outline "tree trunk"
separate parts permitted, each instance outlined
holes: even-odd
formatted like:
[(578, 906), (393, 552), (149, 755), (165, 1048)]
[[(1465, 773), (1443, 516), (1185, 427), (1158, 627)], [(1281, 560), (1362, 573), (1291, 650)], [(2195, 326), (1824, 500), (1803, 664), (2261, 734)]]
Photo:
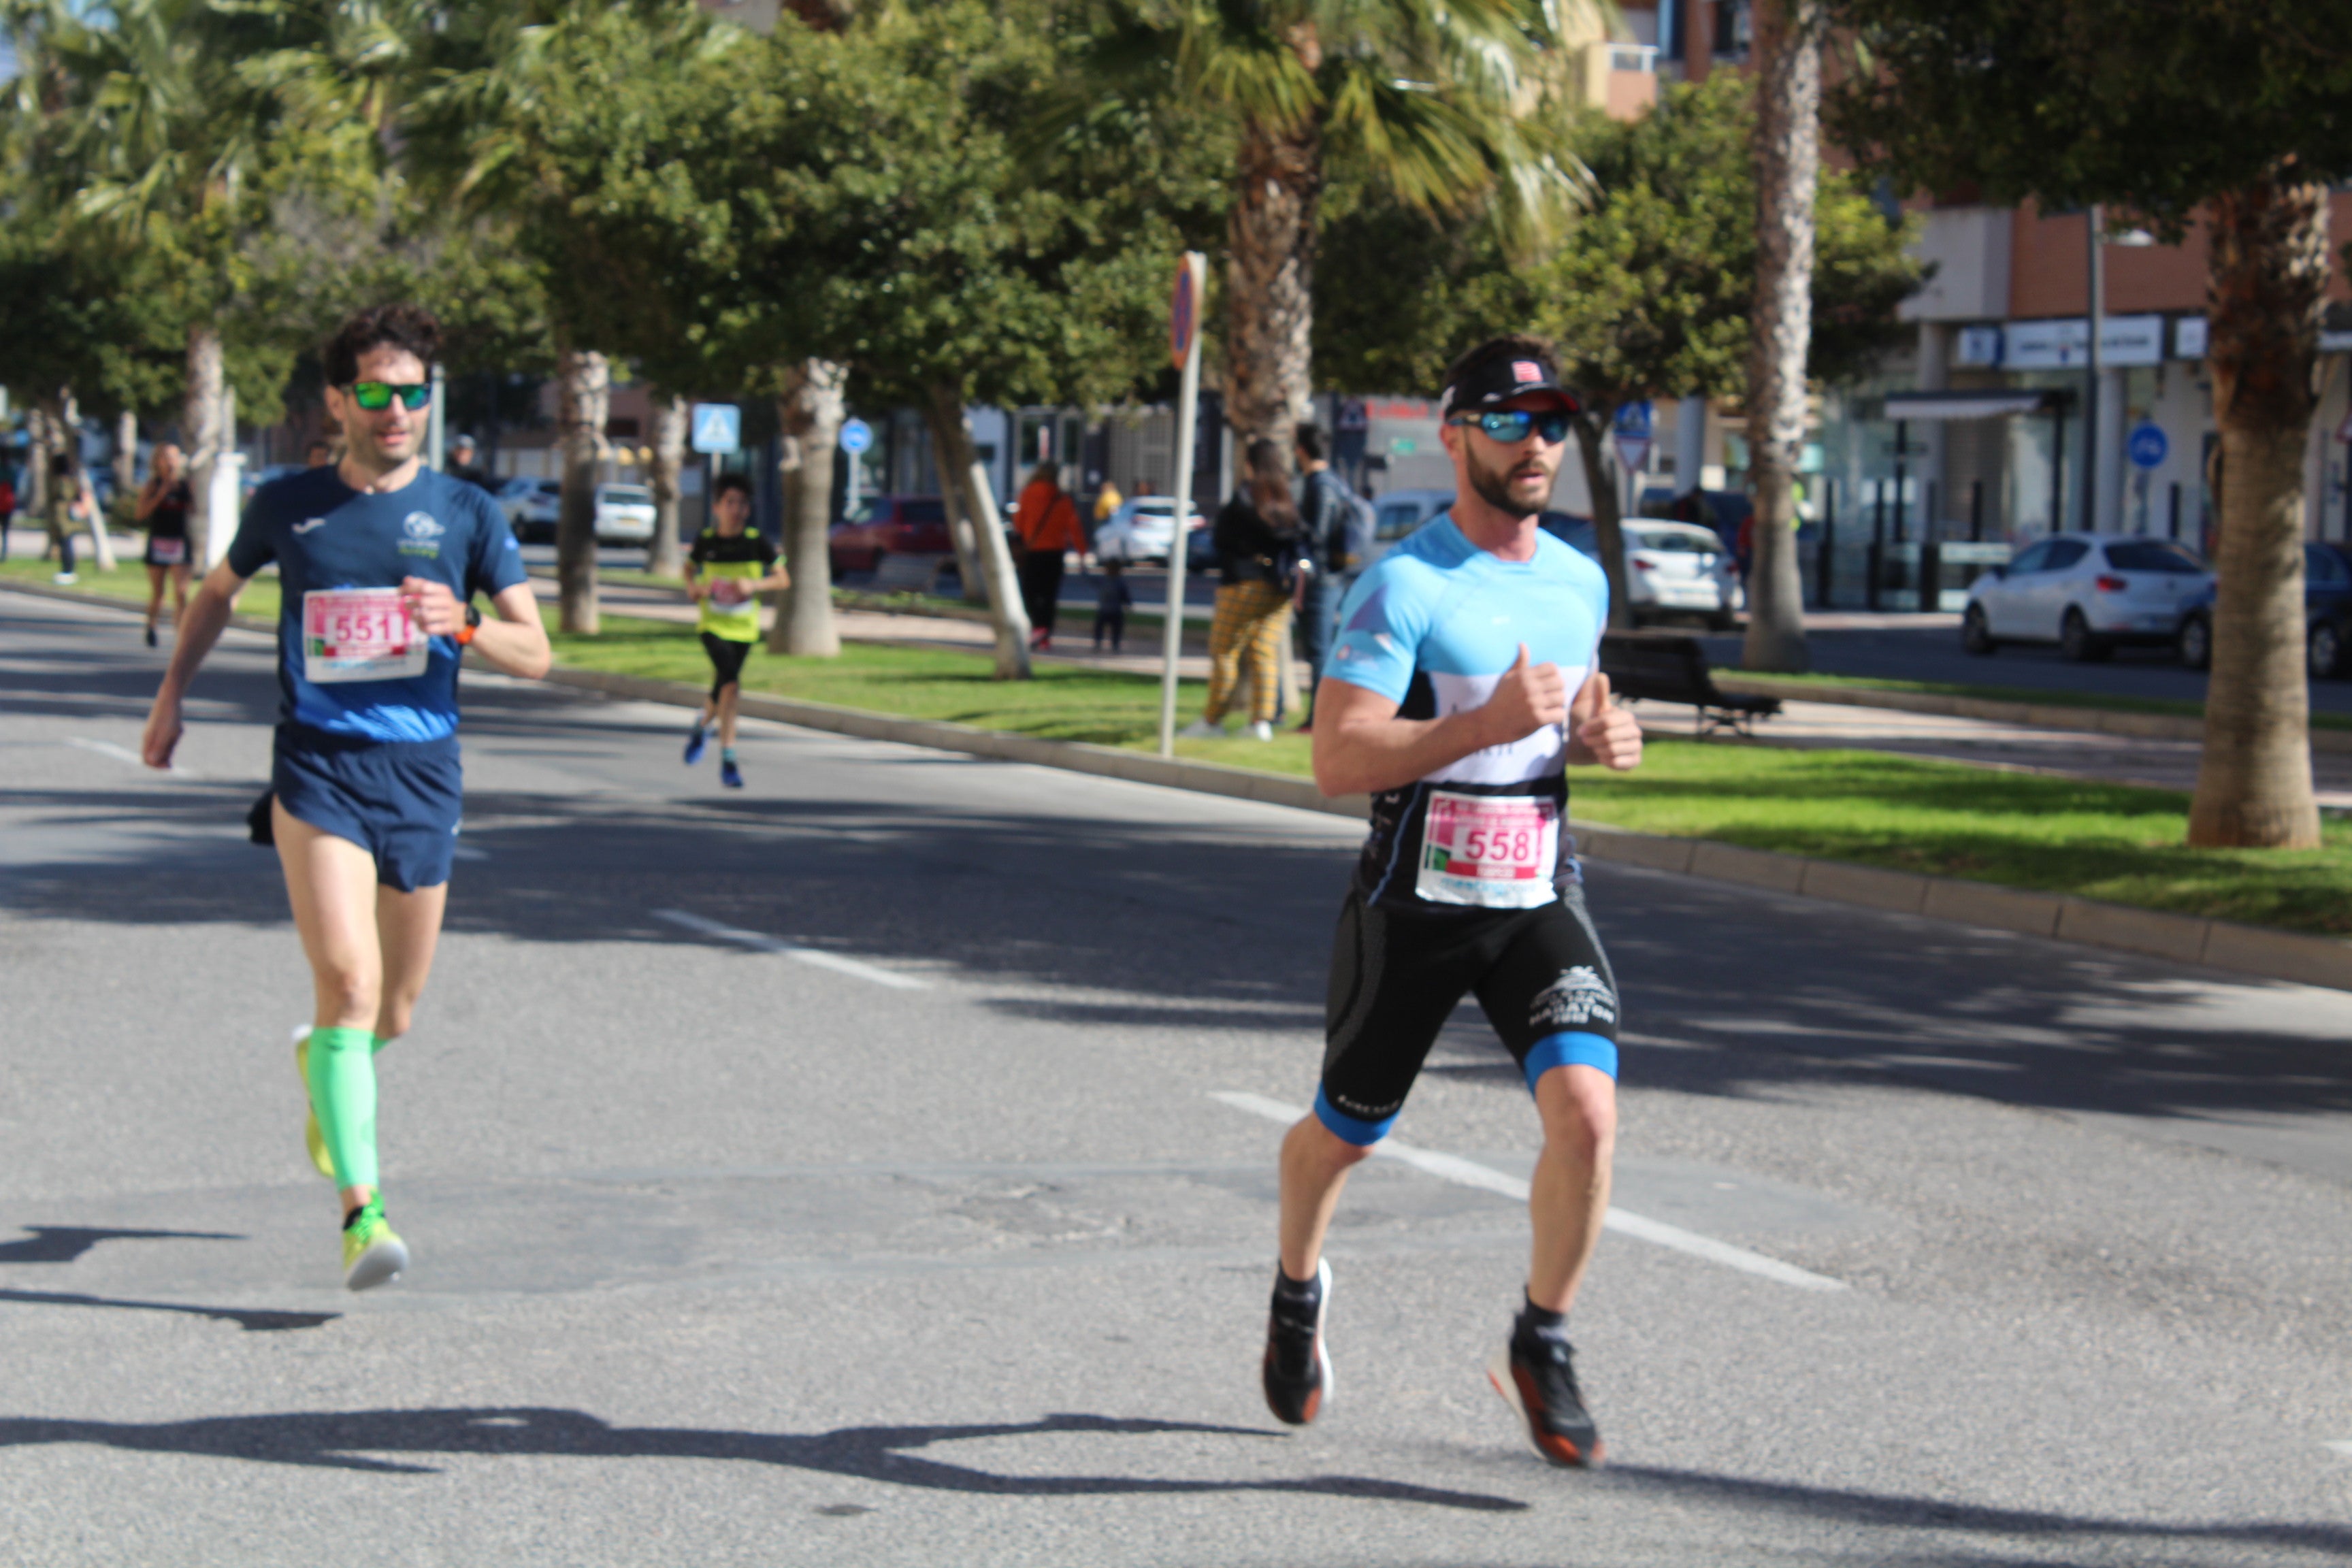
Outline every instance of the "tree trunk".
[(1596, 540), (1608, 585), (1610, 630), (1633, 630), (1633, 623), (1625, 567), (1621, 508), (1615, 478), (1607, 468), (1603, 450), (1604, 433), (1610, 426), (1616, 412), (1612, 406), (1589, 409), (1573, 419), (1572, 424), (1592, 506)]
[(2304, 464), (2317, 400), (2317, 341), (2329, 268), (2328, 188), (2280, 176), (2216, 198), (2210, 225), (2210, 367), (2222, 471), (2217, 595), (2201, 762), (2189, 816), (2188, 842), (2198, 847), (2316, 847), (2321, 841), (2310, 766), (2303, 550)]
[(185, 469), (192, 498), (187, 521), (190, 561), (200, 575), (215, 558), (213, 533), (215, 527), (234, 531), (236, 518), (212, 519), (211, 496), (214, 472), (221, 453), (225, 374), (222, 339), (210, 325), (196, 325), (189, 329), (186, 354), (186, 377), (182, 433), (185, 454)]
[(597, 586), (598, 554), (594, 528), (594, 498), (609, 416), (610, 372), (606, 358), (599, 352), (565, 349), (559, 351), (558, 440), (562, 462), (557, 535), (557, 569), (560, 600), (559, 628), (567, 633), (595, 636), (600, 628)]
[(1229, 258), (1225, 310), (1226, 411), (1228, 423), (1244, 443), (1257, 437), (1274, 439), (1287, 457), (1296, 426), (1310, 418), (1312, 289), (1317, 211), (1322, 182), (1319, 135), (1311, 126), (1277, 133), (1254, 124), (1244, 129), (1228, 234)]
[(944, 405), (935, 392), (921, 413), (931, 427), (931, 451), (938, 455), (940, 500), (948, 502), (948, 543), (955, 546), (955, 582), (965, 605), (988, 605), (988, 574), (981, 563), (981, 529), (971, 518), (971, 497), (962, 477), (964, 463), (950, 454), (959, 441), (966, 457), (971, 456), (971, 422), (965, 416), (962, 396)]
[(647, 572), (656, 576), (674, 577), (682, 574), (682, 553), (679, 538), (680, 476), (686, 455), (689, 405), (684, 397), (656, 398), (651, 486), (656, 514), (654, 538), (648, 547)]
[(1753, 146), (1758, 194), (1758, 247), (1748, 399), (1748, 487), (1755, 511), (1743, 668), (1759, 671), (1801, 672), (1808, 668), (1800, 565), (1795, 538), (1797, 480), (1806, 424), (1806, 372), (1810, 343), (1818, 175), (1822, 41), (1826, 21), (1822, 0), (1759, 0), (1753, 11), (1758, 105)]
[(931, 385), (927, 410), (951, 513), (961, 511), (970, 522), (979, 574), (983, 583), (994, 636), (995, 675), (999, 679), (1026, 679), (1032, 673), (1027, 647), (1031, 629), (990, 484), (975, 456), (961, 386), (943, 383)]
[(135, 413), (126, 408), (118, 414), (115, 435), (115, 451), (112, 462), (113, 476), (118, 498), (130, 498), (134, 494), (137, 479), (137, 449), (139, 436), (139, 422)]
[(846, 367), (813, 357), (793, 367), (778, 401), (780, 422), (796, 459), (785, 488), (787, 565), (793, 580), (769, 637), (769, 649), (781, 653), (827, 658), (839, 657), (840, 645), (832, 613), (829, 549), (831, 492), (840, 429), (845, 412)]

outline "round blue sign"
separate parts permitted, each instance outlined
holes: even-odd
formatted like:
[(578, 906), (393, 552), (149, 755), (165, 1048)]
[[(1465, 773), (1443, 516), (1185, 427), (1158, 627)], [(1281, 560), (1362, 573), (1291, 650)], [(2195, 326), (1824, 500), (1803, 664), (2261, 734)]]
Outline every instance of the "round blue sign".
[(2126, 450), (2131, 462), (2144, 469), (2152, 469), (2158, 467), (2165, 461), (2169, 450), (2168, 439), (2160, 426), (2151, 422), (2143, 422), (2133, 428), (2127, 437)]
[(852, 417), (845, 422), (840, 430), (838, 439), (840, 447), (853, 455), (862, 454), (869, 448), (872, 443), (872, 428), (861, 419)]

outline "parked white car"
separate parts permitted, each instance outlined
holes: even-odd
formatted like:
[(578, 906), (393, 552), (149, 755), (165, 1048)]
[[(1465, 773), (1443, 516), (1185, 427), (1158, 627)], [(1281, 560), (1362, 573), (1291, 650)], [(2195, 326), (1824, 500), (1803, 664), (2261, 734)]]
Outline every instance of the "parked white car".
[(1449, 489), (1401, 489), (1381, 494), (1374, 501), (1373, 537), (1368, 564), (1380, 559), (1398, 543), (1454, 504), (1454, 493)]
[(1736, 561), (1715, 531), (1698, 524), (1665, 520), (1633, 518), (1622, 521), (1621, 533), (1624, 550), (1629, 612), (1637, 626), (1670, 614), (1703, 616), (1713, 629), (1725, 630), (1733, 626), (1742, 598)]
[(1961, 629), (1962, 646), (1971, 654), (1990, 655), (2003, 641), (2056, 643), (2064, 658), (2081, 662), (2100, 659), (2123, 644), (2173, 645), (2186, 615), (2213, 579), (2208, 565), (2196, 552), (2173, 541), (2143, 536), (2076, 533), (2052, 536), (2025, 548), (2004, 567), (1994, 567), (1971, 584)]
[[(1125, 500), (1095, 531), (1092, 549), (1097, 561), (1115, 560), (1132, 564), (1149, 563), (1164, 563), (1169, 560), (1174, 531), (1175, 501), (1173, 496), (1146, 495)], [(1190, 516), (1186, 563), (1188, 571), (1202, 570), (1215, 564), (1210, 523), (1195, 508)]]
[(650, 490), (644, 486), (603, 483), (595, 490), (594, 534), (599, 542), (645, 542), (653, 539), (657, 514)]

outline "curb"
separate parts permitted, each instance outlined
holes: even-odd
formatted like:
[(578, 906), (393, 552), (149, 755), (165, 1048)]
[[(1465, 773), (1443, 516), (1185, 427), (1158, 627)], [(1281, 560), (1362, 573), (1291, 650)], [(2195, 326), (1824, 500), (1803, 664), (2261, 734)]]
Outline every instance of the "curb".
[[(1890, 691), (1861, 687), (1826, 687), (1730, 670), (1711, 671), (1716, 685), (1725, 691), (1774, 696), (1788, 700), (1975, 719), (2032, 728), (2105, 733), (2137, 738), (2201, 742), (2205, 731), (2201, 718), (1975, 698), (1951, 694)], [(2306, 729), (2313, 751), (2352, 753), (2352, 731), (2314, 726)]]
[[(2079, 945), (2168, 959), (2247, 975), (2352, 991), (2352, 942), (1989, 884), (1823, 860), (1699, 839), (1643, 833), (1586, 822), (1570, 823), (1580, 850), (1592, 858), (1894, 913), (1919, 916)], [(1363, 819), (1369, 809), (1368, 796), (1325, 797), (1309, 780), (1087, 744), (1025, 737), (944, 721), (897, 718), (835, 705), (744, 692), (740, 712), (814, 730), (982, 756)], [(699, 686), (558, 666), (545, 683), (599, 694), (699, 709), (705, 695)], [(0, 582), (0, 588), (118, 609), (138, 610), (119, 598), (49, 585)], [(272, 624), (242, 616), (233, 619), (248, 629), (274, 631)]]

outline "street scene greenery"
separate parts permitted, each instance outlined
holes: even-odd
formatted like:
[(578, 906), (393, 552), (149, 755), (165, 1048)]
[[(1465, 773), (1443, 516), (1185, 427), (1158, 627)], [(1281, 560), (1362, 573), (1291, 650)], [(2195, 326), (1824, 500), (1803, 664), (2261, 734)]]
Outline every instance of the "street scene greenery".
[[(1614, 26), (1612, 11), (1516, 0), (1162, 6), (1134, 0), (909, 0), (866, 8), (788, 7), (771, 33), (751, 34), (688, 0), (494, 0), (457, 8), (310, 0), (5, 0), (14, 64), (0, 127), (0, 368), (42, 454), (77, 456), (85, 418), (114, 421), (124, 482), (142, 438), (171, 430), (187, 452), (202, 552), (210, 474), (232, 420), (263, 424), (318, 397), (317, 339), (354, 305), (406, 296), (444, 317), (451, 388), (551, 376), (563, 475), (557, 569), (563, 658), (667, 670), (693, 643), (600, 608), (593, 499), (614, 380), (646, 383), (658, 410), (649, 479), (663, 513), (647, 581), (673, 580), (688, 398), (773, 400), (793, 575), (762, 679), (823, 687), (903, 704), (919, 685), (874, 674), (896, 651), (842, 647), (827, 559), (838, 437), (850, 395), (917, 410), (929, 431), (963, 584), (992, 617), (997, 694), (973, 708), (1031, 731), (1139, 743), (1143, 683), (1033, 666), (1003, 528), (964, 415), (974, 403), (1135, 412), (1167, 401), (1166, 279), (1178, 252), (1213, 251), (1207, 358), (1234, 438), (1287, 435), (1317, 390), (1432, 389), (1454, 352), (1507, 327), (1551, 337), (1588, 405), (1574, 429), (1617, 614), (1630, 603), (1605, 431), (1619, 406), (1664, 397), (1746, 401), (1759, 521), (1748, 667), (1794, 672), (1806, 662), (1788, 528), (1805, 393), (1863, 379), (1913, 330), (1898, 311), (1928, 275), (1900, 197), (1962, 187), (2211, 236), (2221, 566), (2204, 759), (2194, 811), (1977, 774), (1977, 787), (2042, 826), (1986, 848), (1912, 762), (1836, 764), (1837, 811), (1804, 807), (1797, 783), (1825, 753), (1666, 747), (1639, 779), (1599, 784), (1588, 798), (1648, 826), (2041, 885), (2170, 907), (2240, 908), (2311, 928), (2294, 855), (2131, 868), (2158, 841), (2337, 855), (2312, 799), (2298, 541), (2328, 257), (2326, 184), (2352, 163), (2338, 106), (2352, 72), (2334, 53), (2294, 48), (2284, 1), (2152, 16), (2118, 0), (1760, 0), (1755, 75), (1724, 69), (1618, 118), (1580, 105), (1563, 39)], [(1297, 772), (1304, 743), (1288, 739), (1247, 755)]]

